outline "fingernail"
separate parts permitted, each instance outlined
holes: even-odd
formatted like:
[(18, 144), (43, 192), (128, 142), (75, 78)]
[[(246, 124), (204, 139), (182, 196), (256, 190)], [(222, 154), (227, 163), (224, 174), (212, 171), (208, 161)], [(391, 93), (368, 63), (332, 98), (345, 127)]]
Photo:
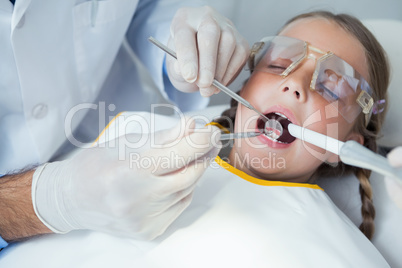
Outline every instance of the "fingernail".
[(196, 81), (197, 77), (196, 69), (194, 65), (195, 64), (190, 63), (186, 63), (183, 67), (182, 71), (182, 75), (185, 80), (190, 83), (194, 83)]
[(199, 81), (196, 83), (202, 88), (212, 87), (211, 86), (214, 78), (211, 72), (207, 71), (204, 71), (200, 77)]
[(200, 88), (200, 92), (201, 96), (205, 97), (209, 97), (213, 95), (215, 91), (214, 88)]

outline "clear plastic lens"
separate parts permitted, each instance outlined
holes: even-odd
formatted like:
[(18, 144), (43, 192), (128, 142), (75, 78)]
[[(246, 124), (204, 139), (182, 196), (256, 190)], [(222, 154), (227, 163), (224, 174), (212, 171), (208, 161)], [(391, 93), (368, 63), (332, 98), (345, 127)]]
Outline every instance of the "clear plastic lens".
[(322, 61), (317, 62), (318, 75), (317, 76), (314, 90), (329, 102), (332, 103), (336, 102), (337, 108), (340, 114), (349, 122), (353, 121), (362, 110), (360, 106), (356, 104), (356, 100), (361, 90), (361, 83), (360, 79), (356, 78), (357, 74), (354, 68), (340, 58), (334, 55)]
[(299, 40), (287, 37), (282, 36), (278, 36), (267, 40), (266, 38), (264, 47), (256, 54), (254, 62), (255, 64), (254, 70), (257, 70), (280, 75), (294, 62), (298, 60), (304, 56), (304, 42)]

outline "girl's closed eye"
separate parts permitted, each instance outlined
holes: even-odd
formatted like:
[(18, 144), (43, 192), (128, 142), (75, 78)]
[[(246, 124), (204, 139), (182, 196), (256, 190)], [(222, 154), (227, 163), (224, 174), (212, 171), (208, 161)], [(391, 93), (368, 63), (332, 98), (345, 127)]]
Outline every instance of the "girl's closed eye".
[(290, 66), (292, 62), (290, 59), (278, 58), (274, 60), (268, 60), (266, 68), (268, 69), (267, 71), (271, 73), (280, 75), (281, 74)]
[(274, 63), (272, 63), (268, 65), (268, 69), (269, 69), (275, 72), (280, 71), (278, 72), (282, 72), (287, 69), (286, 68), (285, 66)]

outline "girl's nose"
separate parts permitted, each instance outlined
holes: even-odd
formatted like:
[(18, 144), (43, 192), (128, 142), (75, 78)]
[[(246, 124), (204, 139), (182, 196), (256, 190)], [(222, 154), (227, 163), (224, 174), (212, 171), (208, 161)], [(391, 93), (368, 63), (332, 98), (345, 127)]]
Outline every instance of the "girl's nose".
[(294, 96), (298, 101), (303, 102), (305, 101), (305, 92), (303, 90), (295, 89), (293, 86), (292, 89), (287, 86), (285, 86), (282, 90), (283, 92), (287, 92), (290, 91), (290, 94)]
[(297, 78), (293, 76), (296, 74), (290, 74), (288, 78), (286, 78), (287, 80), (282, 86), (282, 92), (289, 95), (292, 98), (298, 102), (303, 103), (307, 101), (307, 91), (309, 87), (309, 82), (303, 81), (306, 80), (305, 77), (301, 77)]
[(310, 86), (311, 81), (314, 70), (315, 65), (313, 61), (308, 61), (303, 63), (286, 77), (281, 89), (283, 93), (287, 94), (293, 98), (297, 101), (302, 103), (307, 101), (308, 93)]

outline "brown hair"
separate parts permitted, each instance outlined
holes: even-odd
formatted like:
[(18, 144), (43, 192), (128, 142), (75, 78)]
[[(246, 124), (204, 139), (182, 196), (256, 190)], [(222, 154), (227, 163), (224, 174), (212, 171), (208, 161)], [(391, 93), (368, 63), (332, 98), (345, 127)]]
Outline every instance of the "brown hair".
[[(297, 20), (309, 18), (320, 18), (329, 20), (334, 22), (356, 38), (364, 46), (367, 61), (369, 74), (368, 81), (374, 93), (373, 96), (375, 102), (382, 99), (386, 100), (386, 93), (389, 82), (389, 66), (385, 51), (371, 32), (355, 17), (345, 14), (335, 14), (325, 11), (317, 11), (299, 15), (288, 21), (281, 30), (291, 23)], [(375, 209), (373, 203), (371, 185), (369, 179), (372, 171), (346, 165), (340, 162), (335, 168), (325, 163), (320, 166), (314, 174), (314, 178), (322, 176), (339, 176), (350, 173), (354, 173), (358, 179), (360, 184), (359, 189), (362, 204), (361, 211), (363, 220), (359, 228), (370, 240), (374, 233), (374, 227)], [(385, 112), (377, 114), (373, 114), (366, 127), (363, 113), (358, 117), (354, 130), (359, 133), (364, 137), (364, 146), (376, 152), (377, 148), (376, 140), (378, 136), (385, 117)], [(222, 113), (222, 117), (215, 120), (217, 122), (228, 128), (233, 127), (235, 119), (237, 107), (237, 102), (231, 99), (231, 108)], [(229, 117), (232, 122), (227, 122)]]

